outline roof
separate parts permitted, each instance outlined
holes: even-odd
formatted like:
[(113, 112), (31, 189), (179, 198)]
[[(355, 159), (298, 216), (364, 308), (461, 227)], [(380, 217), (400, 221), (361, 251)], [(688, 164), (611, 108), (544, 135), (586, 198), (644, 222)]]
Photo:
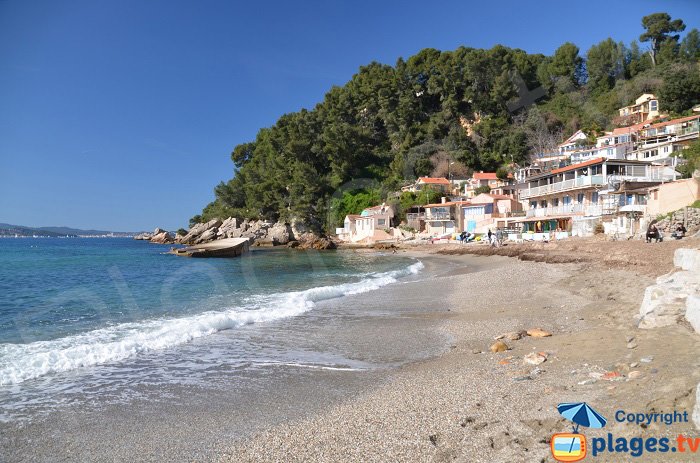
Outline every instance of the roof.
[(566, 145), (572, 143), (578, 139), (579, 134), (584, 135), (584, 138), (587, 138), (585, 134), (582, 130), (578, 130), (572, 135), (559, 145), (558, 146)]
[(348, 214), (350, 215), (346, 215), (346, 219), (355, 220), (362, 217), (361, 215), (353, 214)]
[(385, 207), (385, 205), (377, 205), (379, 206), (374, 206), (365, 208), (364, 210), (377, 210), (381, 209)]
[(417, 181), (422, 183), (443, 184), (449, 184), (450, 182), (445, 178), (439, 178), (423, 177), (419, 177)]
[(700, 118), (700, 115), (693, 115), (695, 116), (690, 116), (686, 117), (667, 121), (651, 125), (651, 126), (647, 128), (656, 128), (674, 124), (685, 122), (691, 120)]
[(473, 179), (482, 180), (497, 180), (497, 176), (495, 172), (475, 172), (473, 175)]
[(583, 163), (574, 164), (564, 167), (552, 170), (548, 173), (555, 174), (565, 172), (588, 166), (602, 163), (605, 160), (602, 158), (597, 158), (599, 159), (594, 159), (582, 162)]
[(441, 203), (428, 204), (422, 207), (426, 208), (439, 207), (443, 207), (457, 205), (471, 205), (471, 201), (453, 201), (449, 202)]

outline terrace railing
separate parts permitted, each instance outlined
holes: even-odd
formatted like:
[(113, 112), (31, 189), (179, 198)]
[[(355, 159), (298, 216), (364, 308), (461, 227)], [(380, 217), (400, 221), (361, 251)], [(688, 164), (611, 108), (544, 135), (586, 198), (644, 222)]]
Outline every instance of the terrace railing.
[(581, 176), (576, 178), (541, 186), (524, 189), (520, 190), (520, 197), (524, 199), (533, 197), (540, 196), (582, 188), (593, 186), (604, 185), (607, 183), (605, 179), (602, 175), (594, 175), (590, 176)]

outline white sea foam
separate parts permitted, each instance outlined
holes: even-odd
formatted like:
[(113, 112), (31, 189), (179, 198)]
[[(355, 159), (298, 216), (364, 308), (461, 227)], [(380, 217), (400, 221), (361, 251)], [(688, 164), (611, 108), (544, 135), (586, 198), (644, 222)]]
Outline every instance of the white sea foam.
[(41, 341), (25, 344), (0, 344), (0, 385), (11, 385), (52, 373), (68, 371), (89, 366), (119, 361), (136, 355), (142, 352), (157, 350), (184, 343), (223, 330), (236, 328), (248, 324), (266, 322), (299, 315), (312, 309), (316, 302), (329, 299), (372, 291), (397, 281), (400, 277), (418, 273), (423, 267), (422, 262), (417, 262), (404, 269), (376, 274), (356, 282), (312, 288), (308, 290), (275, 294), (247, 299), (241, 306), (217, 311), (211, 311), (188, 317), (158, 319), (132, 323), (127, 323), (49, 341)]

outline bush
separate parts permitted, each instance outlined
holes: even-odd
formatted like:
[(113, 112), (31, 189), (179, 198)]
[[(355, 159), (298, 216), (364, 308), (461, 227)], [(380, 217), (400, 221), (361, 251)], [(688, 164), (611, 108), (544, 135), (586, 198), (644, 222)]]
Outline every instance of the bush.
[(602, 223), (598, 222), (594, 227), (594, 234), (603, 234), (605, 231), (605, 229)]

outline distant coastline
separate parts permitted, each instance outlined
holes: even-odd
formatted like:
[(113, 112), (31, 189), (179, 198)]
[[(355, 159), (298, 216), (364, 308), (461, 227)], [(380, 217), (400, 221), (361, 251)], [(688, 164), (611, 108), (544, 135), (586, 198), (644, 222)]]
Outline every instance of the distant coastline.
[(0, 223), (0, 238), (100, 238), (114, 237), (125, 238), (131, 238), (142, 232), (118, 232), (102, 230), (86, 230), (67, 227), (32, 227)]

